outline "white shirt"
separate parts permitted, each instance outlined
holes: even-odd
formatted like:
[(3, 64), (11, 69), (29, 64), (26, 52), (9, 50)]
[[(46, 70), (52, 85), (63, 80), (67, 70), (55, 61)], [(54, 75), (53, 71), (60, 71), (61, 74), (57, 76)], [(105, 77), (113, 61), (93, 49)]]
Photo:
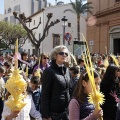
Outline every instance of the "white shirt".
[[(34, 118), (36, 118), (36, 120), (42, 120), (40, 112), (36, 110), (35, 106), (33, 102), (32, 97), (33, 96), (29, 95), (24, 99), (24, 103), (25, 101), (27, 103), (23, 109), (22, 109), (18, 115), (19, 116), (11, 120), (30, 120), (30, 118), (29, 114)], [(10, 108), (8, 108), (4, 103), (4, 107), (2, 115), (2, 120), (5, 120), (6, 118), (11, 112)]]
[(4, 86), (5, 83), (2, 77), (0, 79), (0, 98), (4, 96), (5, 89)]

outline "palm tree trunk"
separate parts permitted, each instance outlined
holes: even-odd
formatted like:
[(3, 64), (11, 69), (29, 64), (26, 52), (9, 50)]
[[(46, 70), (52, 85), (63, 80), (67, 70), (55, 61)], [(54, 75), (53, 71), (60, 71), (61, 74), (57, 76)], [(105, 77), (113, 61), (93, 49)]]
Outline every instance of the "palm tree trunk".
[(78, 41), (80, 41), (80, 16), (77, 16), (77, 33)]

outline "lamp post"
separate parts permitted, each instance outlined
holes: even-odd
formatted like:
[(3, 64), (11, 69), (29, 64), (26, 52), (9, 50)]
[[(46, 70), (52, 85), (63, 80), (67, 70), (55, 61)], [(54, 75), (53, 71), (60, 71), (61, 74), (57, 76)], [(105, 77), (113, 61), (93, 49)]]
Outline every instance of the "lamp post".
[(65, 45), (65, 41), (64, 37), (65, 33), (65, 28), (67, 25), (68, 18), (67, 20), (66, 17), (67, 16), (63, 16), (62, 20), (61, 18), (63, 30), (63, 45)]

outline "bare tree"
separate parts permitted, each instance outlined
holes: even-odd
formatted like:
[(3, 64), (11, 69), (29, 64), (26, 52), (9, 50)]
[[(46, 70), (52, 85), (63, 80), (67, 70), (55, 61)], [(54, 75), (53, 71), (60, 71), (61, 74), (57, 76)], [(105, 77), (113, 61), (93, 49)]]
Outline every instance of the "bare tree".
[(47, 37), (49, 30), (51, 27), (60, 22), (60, 20), (56, 19), (55, 21), (51, 21), (50, 23), (50, 21), (53, 15), (52, 13), (48, 13), (47, 17), (47, 21), (45, 27), (43, 31), (43, 34), (41, 38), (37, 39), (34, 34), (33, 30), (38, 29), (38, 28), (41, 23), (41, 21), (39, 22), (37, 26), (31, 29), (29, 28), (27, 28), (29, 27), (25, 24), (32, 21), (32, 19), (30, 18), (26, 18), (25, 14), (24, 13), (17, 15), (17, 13), (15, 12), (13, 12), (14, 17), (19, 20), (19, 21), (22, 25), (25, 30), (26, 30), (28, 37), (33, 45), (35, 46), (35, 52), (38, 57), (39, 53), (39, 48), (41, 44), (41, 43), (45, 38), (46, 37)]

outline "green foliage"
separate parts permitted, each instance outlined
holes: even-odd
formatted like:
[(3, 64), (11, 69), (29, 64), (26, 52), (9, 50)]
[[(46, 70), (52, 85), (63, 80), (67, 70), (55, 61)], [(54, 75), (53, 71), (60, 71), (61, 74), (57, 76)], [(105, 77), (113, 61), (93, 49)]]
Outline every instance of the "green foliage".
[(64, 12), (64, 13), (68, 11), (76, 14), (77, 18), (77, 36), (78, 38), (76, 39), (80, 40), (80, 33), (79, 35), (80, 31), (80, 15), (86, 13), (86, 12), (91, 13), (92, 13), (91, 9), (94, 7), (91, 6), (92, 2), (83, 3), (82, 0), (77, 0), (74, 2), (73, 2), (70, 0), (71, 3), (70, 3), (72, 7), (72, 9), (66, 9)]
[(82, 0), (77, 0), (74, 2), (73, 2), (70, 0), (72, 8), (74, 9), (70, 10), (72, 9), (68, 9), (63, 12), (65, 12), (69, 11), (74, 13), (78, 16), (81, 16), (79, 15), (83, 13), (84, 14), (86, 12), (92, 13), (91, 9), (94, 7), (91, 6), (92, 2), (83, 3)]
[(5, 48), (6, 46), (7, 45), (3, 42), (0, 43), (0, 48)]
[(7, 37), (11, 38), (15, 38), (26, 37), (27, 35), (27, 33), (24, 29), (20, 24), (16, 25), (11, 24), (7, 22), (1, 21), (0, 22), (0, 36), (1, 34), (3, 36), (3, 40), (5, 38), (9, 38)]
[(23, 38), (24, 40), (27, 36), (27, 33), (21, 25), (19, 24), (16, 25), (12, 24), (9, 23), (4, 21), (0, 21), (0, 45), (1, 43), (0, 48), (9, 48), (10, 45), (15, 43), (15, 41), (18, 37), (18, 39)]

